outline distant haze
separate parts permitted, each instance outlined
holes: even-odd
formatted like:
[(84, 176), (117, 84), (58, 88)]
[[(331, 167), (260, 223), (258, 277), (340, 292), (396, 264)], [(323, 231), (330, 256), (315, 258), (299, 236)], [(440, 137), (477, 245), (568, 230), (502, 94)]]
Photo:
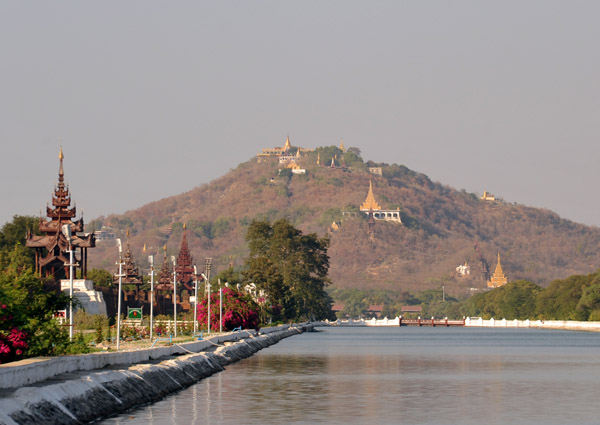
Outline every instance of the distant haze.
[(0, 224), (10, 220), (13, 214), (37, 215), (49, 201), (57, 178), (59, 145), (64, 146), (65, 175), (80, 213), (83, 208), (86, 220), (139, 207), (145, 203), (182, 192), (220, 176), (266, 147), (282, 146), (288, 134), (293, 145), (308, 147), (343, 144), (360, 148), (365, 159), (401, 164), (450, 186), (481, 194), (485, 189), (509, 202), (551, 209), (567, 219), (600, 226), (597, 162), (600, 157), (600, 24), (600, 1), (528, 1), (480, 2), (472, 1), (344, 1), (182, 2), (135, 1), (123, 2), (3, 2), (0, 6), (0, 105), (2, 150)]

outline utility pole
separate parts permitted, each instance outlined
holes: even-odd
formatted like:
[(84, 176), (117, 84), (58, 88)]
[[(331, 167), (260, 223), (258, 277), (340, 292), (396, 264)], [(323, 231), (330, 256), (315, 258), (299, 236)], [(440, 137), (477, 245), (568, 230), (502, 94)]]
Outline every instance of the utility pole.
[(150, 302), (150, 340), (152, 343), (153, 335), (153, 314), (154, 292), (154, 259), (153, 255), (148, 256), (148, 258), (150, 265), (150, 274), (151, 281)]
[(194, 281), (195, 285), (194, 298), (194, 313), (193, 317), (194, 321), (194, 335), (196, 335), (197, 331), (197, 318), (198, 308), (197, 310), (198, 302), (198, 278), (197, 267), (194, 263), (193, 269), (194, 267)]
[(218, 280), (219, 287), (220, 303), (220, 310), (219, 314), (220, 324), (220, 328), (219, 330), (222, 334), (222, 312), (223, 302), (222, 291), (221, 282), (219, 278)]
[(121, 301), (122, 279), (123, 275), (122, 270), (122, 264), (123, 266), (122, 257), (122, 246), (120, 238), (116, 239), (119, 252), (119, 273), (118, 300), (117, 323), (117, 345), (116, 349), (119, 350), (120, 344), (120, 335), (121, 317), (120, 319), (121, 313)]
[(205, 261), (205, 273), (206, 271), (205, 277), (207, 285), (208, 291), (208, 320), (207, 318), (208, 324), (208, 334), (210, 334), (210, 327), (211, 305), (211, 292), (210, 277), (210, 273), (212, 265), (212, 258), (206, 256)]
[(69, 269), (70, 291), (69, 295), (70, 299), (69, 308), (69, 335), (71, 342), (73, 339), (74, 328), (73, 313), (73, 288), (74, 284), (73, 279), (74, 278), (73, 274), (74, 260), (72, 244), (72, 236), (71, 229), (70, 225), (66, 224), (62, 226), (62, 231), (68, 242), (69, 252)]
[(176, 339), (177, 335), (177, 308), (176, 293), (177, 295), (176, 288), (176, 261), (175, 256), (171, 256), (171, 258), (173, 266), (173, 283), (174, 287), (173, 291), (173, 295), (174, 317), (174, 336)]

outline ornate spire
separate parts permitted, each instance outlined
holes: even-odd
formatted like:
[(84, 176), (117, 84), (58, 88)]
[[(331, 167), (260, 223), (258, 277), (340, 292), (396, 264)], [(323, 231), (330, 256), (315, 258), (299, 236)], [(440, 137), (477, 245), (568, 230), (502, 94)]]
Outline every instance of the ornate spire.
[(372, 181), (370, 181), (370, 185), (367, 197), (364, 203), (361, 205), (360, 210), (363, 211), (379, 211), (381, 210), (381, 206), (375, 200), (372, 188)]
[(172, 278), (172, 274), (170, 266), (170, 263), (167, 258), (165, 249), (165, 254), (162, 266), (160, 271), (158, 281), (158, 285), (154, 288), (157, 290), (172, 290), (173, 288), (172, 282), (173, 282)]
[(500, 256), (499, 252), (498, 254), (497, 266), (494, 273), (494, 275), (504, 276), (502, 275), (504, 275), (501, 264)]
[(59, 156), (60, 163), (59, 170), (59, 186), (62, 182), (64, 186), (64, 174), (63, 163), (64, 155), (62, 150), (62, 146), (60, 147)]
[(487, 286), (490, 287), (494, 288), (499, 287), (505, 285), (508, 281), (506, 276), (503, 272), (500, 260), (500, 255), (498, 252), (498, 262), (495, 271), (490, 280), (490, 281), (487, 282)]
[(288, 150), (292, 147), (291, 146), (289, 139), (289, 135), (286, 139), (286, 142), (284, 146), (284, 151), (290, 151)]
[[(143, 284), (142, 278), (137, 267), (136, 267), (132, 254), (129, 241), (130, 233), (128, 229), (126, 233), (127, 239), (127, 248), (123, 258), (122, 273), (124, 275), (122, 279), (122, 283), (127, 284), (134, 284), (137, 286), (138, 294), (139, 296), (139, 285)], [(116, 283), (118, 282), (118, 268), (116, 273), (113, 277), (113, 282)]]
[(339, 148), (341, 151), (345, 153), (346, 151), (345, 147), (344, 146), (343, 139), (341, 139), (341, 142)]
[(193, 278), (193, 259), (190, 253), (187, 240), (187, 231), (185, 223), (183, 229), (183, 233), (180, 251), (178, 256), (176, 269), (177, 275), (177, 281), (186, 284), (192, 282)]
[(55, 208), (54, 212), (62, 217), (75, 218), (75, 207), (69, 210), (70, 203), (71, 203), (69, 190), (64, 183), (64, 170), (63, 163), (64, 155), (61, 145), (59, 153), (59, 164), (58, 183), (55, 188), (54, 195), (52, 199), (52, 203)]

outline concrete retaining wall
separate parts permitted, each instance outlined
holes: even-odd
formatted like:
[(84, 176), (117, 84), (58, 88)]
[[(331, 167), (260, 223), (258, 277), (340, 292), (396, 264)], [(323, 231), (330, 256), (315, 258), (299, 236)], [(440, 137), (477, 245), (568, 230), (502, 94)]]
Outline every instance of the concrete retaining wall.
[(573, 330), (600, 331), (600, 322), (582, 321), (565, 321), (543, 320), (507, 320), (505, 319), (497, 320), (493, 318), (488, 320), (478, 317), (476, 318), (466, 318), (465, 323), (465, 327), (500, 327), (523, 328), (537, 328), (554, 329)]
[[(117, 352), (104, 352), (70, 356), (48, 357), (38, 357), (0, 365), (0, 388), (15, 388), (45, 380), (60, 374), (81, 371), (99, 369), (108, 366), (123, 364), (129, 365), (138, 363), (142, 363), (172, 355), (185, 354), (189, 351), (198, 352), (206, 349), (212, 346), (226, 342), (235, 341), (248, 336), (247, 330), (223, 335), (206, 338), (202, 340), (178, 345), (134, 350), (125, 350)], [(266, 334), (287, 329), (289, 325), (261, 329), (261, 333)]]
[[(41, 369), (52, 368), (55, 375), (61, 370), (71, 369), (81, 371), (70, 375), (63, 375), (63, 380), (54, 379), (48, 382), (14, 389), (4, 389), (0, 394), (0, 425), (35, 424), (82, 424), (125, 411), (137, 405), (154, 402), (168, 394), (182, 389), (223, 369), (225, 365), (250, 356), (261, 349), (273, 344), (284, 338), (313, 328), (309, 325), (265, 330), (264, 334), (254, 337), (250, 333), (240, 332), (213, 340), (218, 346), (215, 351), (190, 354), (168, 359), (156, 364), (124, 364), (142, 358), (147, 360), (159, 355), (180, 354), (176, 346), (157, 349), (143, 355), (132, 352), (107, 353), (99, 360), (91, 355), (61, 357), (69, 367), (58, 366), (56, 362), (46, 363), (42, 366), (33, 362), (33, 368)], [(122, 364), (123, 368), (86, 371), (96, 365)], [(181, 346), (191, 351), (201, 349), (207, 341), (201, 341)], [(31, 373), (31, 369), (22, 367), (26, 374), (39, 376), (41, 372)], [(15, 380), (24, 378), (18, 373), (14, 373)], [(73, 359), (87, 357), (94, 360)], [(220, 344), (227, 341), (231, 343)]]

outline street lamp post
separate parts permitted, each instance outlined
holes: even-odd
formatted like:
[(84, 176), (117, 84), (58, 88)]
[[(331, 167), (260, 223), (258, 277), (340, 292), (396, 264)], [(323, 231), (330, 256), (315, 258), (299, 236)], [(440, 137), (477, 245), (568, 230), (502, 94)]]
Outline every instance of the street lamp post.
[(154, 292), (154, 260), (153, 255), (148, 256), (148, 258), (150, 265), (150, 276), (151, 280), (150, 303), (150, 340), (152, 343), (153, 335), (153, 314)]
[(219, 278), (218, 280), (219, 287), (220, 303), (220, 311), (219, 315), (220, 321), (220, 328), (219, 330), (222, 334), (222, 312), (223, 302), (222, 291), (221, 282)]
[(177, 335), (177, 315), (176, 286), (177, 281), (176, 280), (176, 261), (175, 256), (171, 256), (171, 258), (173, 266), (173, 283), (174, 287), (173, 294), (174, 318), (174, 336), (176, 339)]
[(118, 238), (116, 239), (119, 252), (119, 273), (118, 300), (117, 323), (117, 345), (116, 349), (119, 350), (120, 345), (120, 341), (121, 311), (121, 301), (122, 279), (123, 275), (122, 270), (122, 264), (123, 266), (122, 257), (122, 247), (121, 240)]
[(73, 288), (74, 284), (73, 279), (73, 273), (74, 261), (72, 243), (72, 236), (71, 229), (70, 225), (66, 224), (62, 226), (62, 231), (68, 242), (69, 251), (69, 270), (70, 290), (69, 295), (70, 299), (69, 308), (69, 337), (72, 342), (73, 339), (74, 328), (73, 313)]
[(208, 320), (207, 318), (208, 324), (208, 334), (210, 334), (210, 322), (211, 310), (210, 312), (211, 306), (211, 295), (210, 274), (212, 262), (212, 258), (206, 256), (205, 261), (205, 267), (206, 275), (204, 276), (207, 284), (208, 292)]
[(197, 320), (198, 308), (197, 310), (198, 304), (198, 279), (197, 266), (195, 265), (193, 266), (194, 270), (194, 281), (195, 285), (194, 300), (194, 313), (193, 317), (194, 321), (194, 335), (196, 335), (197, 331)]

